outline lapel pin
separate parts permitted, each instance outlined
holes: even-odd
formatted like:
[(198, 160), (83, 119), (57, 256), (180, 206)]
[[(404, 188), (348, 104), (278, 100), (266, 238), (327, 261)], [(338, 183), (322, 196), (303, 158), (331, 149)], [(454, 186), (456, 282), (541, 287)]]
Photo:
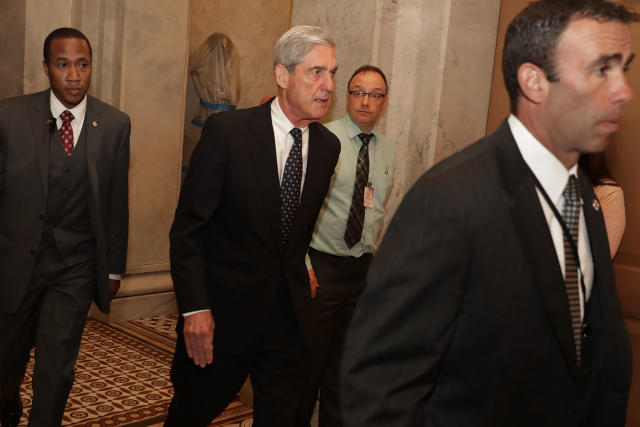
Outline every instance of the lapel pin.
[(97, 127), (98, 124), (95, 120), (94, 122), (93, 120), (92, 125), (94, 128)]
[(597, 213), (600, 209), (600, 205), (597, 199), (594, 199), (592, 205), (593, 208)]

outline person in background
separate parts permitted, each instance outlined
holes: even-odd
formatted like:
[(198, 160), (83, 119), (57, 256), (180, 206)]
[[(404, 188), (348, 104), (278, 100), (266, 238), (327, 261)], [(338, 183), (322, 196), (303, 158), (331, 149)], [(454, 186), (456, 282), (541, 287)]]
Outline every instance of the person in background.
[(600, 203), (604, 219), (609, 243), (611, 258), (613, 259), (617, 253), (624, 233), (626, 222), (624, 199), (623, 191), (621, 187), (610, 174), (606, 166), (605, 152), (582, 155), (579, 162), (580, 166), (589, 178), (594, 188), (594, 191)]
[(43, 67), (51, 89), (0, 101), (0, 426), (5, 427), (17, 426), (22, 411), (19, 390), (30, 356), (30, 349), (35, 346), (35, 360), (32, 384), (34, 393), (28, 426), (38, 427), (59, 426), (74, 378), (74, 366), (92, 299), (103, 312), (108, 313), (111, 301), (120, 287), (120, 279), (125, 270), (128, 238), (128, 186), (130, 119), (127, 115), (88, 94), (92, 72), (92, 48), (85, 35), (74, 28), (58, 28), (45, 38)]
[(377, 245), (384, 215), (385, 205), (391, 190), (395, 163), (393, 143), (383, 135), (376, 125), (388, 102), (388, 82), (382, 70), (372, 65), (364, 65), (356, 70), (349, 80), (346, 96), (347, 115), (326, 125), (340, 140), (341, 152), (329, 192), (321, 210), (310, 246), (307, 262), (312, 289), (314, 313), (314, 337), (315, 343), (307, 373), (307, 385), (301, 407), (301, 424), (308, 425), (314, 409), (319, 388), (320, 392), (319, 426), (340, 427), (342, 423), (339, 405), (339, 369), (346, 332), (357, 301), (365, 286), (366, 274)]

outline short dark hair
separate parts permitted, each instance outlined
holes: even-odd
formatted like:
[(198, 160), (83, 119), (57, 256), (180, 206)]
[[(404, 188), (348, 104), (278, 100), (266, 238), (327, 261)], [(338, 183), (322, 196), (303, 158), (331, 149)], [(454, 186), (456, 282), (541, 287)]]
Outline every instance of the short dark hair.
[(50, 45), (53, 40), (60, 39), (75, 38), (84, 40), (86, 42), (89, 49), (90, 59), (92, 59), (92, 50), (91, 45), (87, 37), (80, 31), (76, 29), (68, 27), (64, 27), (53, 30), (45, 39), (43, 50), (43, 56), (45, 63), (49, 63), (50, 55)]
[(518, 69), (523, 63), (530, 62), (540, 67), (550, 82), (557, 82), (558, 78), (554, 57), (559, 37), (573, 19), (590, 18), (602, 22), (617, 21), (623, 23), (639, 22), (640, 15), (634, 11), (622, 5), (615, 4), (608, 0), (540, 0), (531, 3), (516, 16), (507, 29), (503, 53), (502, 66), (505, 84), (509, 95), (511, 112), (517, 114), (517, 103), (519, 96), (519, 86), (517, 78)]
[(375, 66), (371, 65), (364, 65), (360, 67), (359, 67), (351, 76), (348, 82), (347, 88), (349, 88), (351, 82), (356, 75), (363, 72), (367, 72), (369, 71), (377, 73), (381, 76), (385, 84), (385, 91), (388, 92), (388, 85), (386, 77), (383, 71), (379, 68)]

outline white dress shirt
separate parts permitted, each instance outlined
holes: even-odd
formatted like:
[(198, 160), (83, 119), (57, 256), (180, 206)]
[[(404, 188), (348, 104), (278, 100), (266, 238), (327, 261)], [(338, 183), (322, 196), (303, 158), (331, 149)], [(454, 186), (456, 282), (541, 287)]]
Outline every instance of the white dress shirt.
[[(511, 114), (507, 120), (522, 157), (532, 171), (559, 212), (562, 212), (564, 205), (562, 194), (570, 175), (577, 176), (578, 169), (577, 164), (568, 170), (556, 157), (533, 136), (517, 117)], [(584, 282), (587, 301), (591, 293), (593, 278), (593, 264), (583, 211), (581, 208), (579, 218), (578, 252), (581, 266), (579, 273), (584, 278)], [(545, 217), (548, 224), (555, 248), (558, 261), (563, 274), (565, 273), (564, 239), (562, 227), (541, 192), (536, 188)], [(585, 297), (581, 286), (579, 286), (581, 310), (581, 317), (584, 318), (584, 301)]]
[(56, 126), (59, 130), (63, 123), (63, 121), (60, 115), (67, 110), (73, 114), (74, 118), (70, 123), (73, 131), (73, 143), (75, 147), (80, 136), (86, 113), (87, 102), (87, 98), (86, 94), (81, 102), (71, 109), (66, 108), (54, 94), (53, 91), (50, 91), (50, 109), (53, 117), (56, 118)]

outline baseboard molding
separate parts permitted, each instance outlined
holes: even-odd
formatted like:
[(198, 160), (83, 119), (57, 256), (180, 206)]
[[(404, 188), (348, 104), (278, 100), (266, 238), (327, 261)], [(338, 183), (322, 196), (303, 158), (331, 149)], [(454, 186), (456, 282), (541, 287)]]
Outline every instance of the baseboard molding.
[(175, 296), (173, 291), (167, 291), (149, 294), (121, 297), (114, 299), (111, 304), (111, 312), (107, 315), (100, 312), (94, 304), (90, 310), (89, 317), (107, 323), (115, 323), (135, 319), (155, 316), (160, 315), (177, 314), (178, 312)]

